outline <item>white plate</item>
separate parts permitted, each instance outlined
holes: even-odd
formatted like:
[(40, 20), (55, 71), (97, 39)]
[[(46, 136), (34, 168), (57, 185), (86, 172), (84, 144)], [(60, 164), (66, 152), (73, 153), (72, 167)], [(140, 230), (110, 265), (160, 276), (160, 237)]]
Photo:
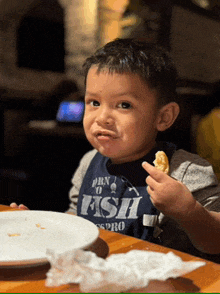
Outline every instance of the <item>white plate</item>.
[(99, 230), (93, 223), (80, 217), (64, 213), (45, 211), (35, 211), (8, 211), (0, 213), (0, 267), (17, 266), (25, 266), (42, 264), (47, 262), (46, 253), (46, 249), (53, 249), (60, 253), (73, 249), (85, 249), (95, 242), (99, 235)]

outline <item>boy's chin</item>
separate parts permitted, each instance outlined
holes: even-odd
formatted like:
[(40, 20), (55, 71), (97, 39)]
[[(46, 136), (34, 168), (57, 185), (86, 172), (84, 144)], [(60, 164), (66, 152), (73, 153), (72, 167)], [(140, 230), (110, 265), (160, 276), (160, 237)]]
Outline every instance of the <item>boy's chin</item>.
[[(100, 154), (111, 159), (113, 161), (117, 161), (117, 160), (119, 157), (118, 151), (117, 150), (113, 151), (115, 150), (108, 150), (101, 148), (95, 148)], [(121, 159), (121, 156), (120, 157)]]
[(111, 159), (112, 159), (117, 156), (114, 155), (114, 153), (105, 151), (98, 149), (97, 149), (100, 154)]
[(99, 153), (105, 157), (109, 158), (113, 164), (119, 164), (124, 163), (128, 161), (129, 161), (125, 155), (123, 154), (120, 155), (120, 157), (117, 151), (116, 154), (112, 152), (105, 152), (98, 150)]

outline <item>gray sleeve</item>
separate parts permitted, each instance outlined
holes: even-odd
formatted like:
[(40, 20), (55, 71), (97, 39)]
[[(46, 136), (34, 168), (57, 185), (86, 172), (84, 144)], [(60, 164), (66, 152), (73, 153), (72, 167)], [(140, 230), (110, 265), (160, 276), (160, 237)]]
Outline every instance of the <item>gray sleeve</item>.
[(186, 151), (182, 150), (178, 150), (174, 155), (171, 161), (170, 167), (171, 171), (171, 176), (180, 181), (184, 183), (192, 193), (196, 200), (202, 204), (205, 207), (210, 210), (216, 211), (220, 211), (220, 186), (211, 164), (207, 161), (196, 154), (190, 153)]
[(74, 174), (71, 180), (72, 186), (69, 192), (69, 196), (70, 202), (69, 209), (65, 212), (70, 213), (77, 214), (77, 205), (79, 193), (82, 183), (83, 179), (90, 164), (93, 158), (97, 152), (97, 150), (93, 149), (85, 154), (80, 161), (79, 165)]
[[(208, 162), (197, 155), (187, 152), (183, 150), (177, 150), (174, 154), (171, 160), (170, 165), (170, 175), (175, 178), (175, 179), (184, 183), (192, 193), (196, 200), (209, 210), (220, 212), (220, 186), (211, 166)], [(204, 258), (211, 259), (210, 255), (207, 255), (197, 250), (192, 244), (189, 238), (179, 224), (170, 218), (165, 216), (160, 212), (159, 219), (159, 226), (162, 231), (160, 235), (162, 245), (199, 256)]]

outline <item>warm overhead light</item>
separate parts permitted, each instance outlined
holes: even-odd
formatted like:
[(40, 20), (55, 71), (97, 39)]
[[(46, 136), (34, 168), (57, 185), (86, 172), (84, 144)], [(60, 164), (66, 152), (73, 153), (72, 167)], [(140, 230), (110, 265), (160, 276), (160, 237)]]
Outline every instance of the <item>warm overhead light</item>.
[(210, 7), (210, 5), (209, 0), (191, 0), (192, 2), (200, 7), (205, 9), (209, 9)]

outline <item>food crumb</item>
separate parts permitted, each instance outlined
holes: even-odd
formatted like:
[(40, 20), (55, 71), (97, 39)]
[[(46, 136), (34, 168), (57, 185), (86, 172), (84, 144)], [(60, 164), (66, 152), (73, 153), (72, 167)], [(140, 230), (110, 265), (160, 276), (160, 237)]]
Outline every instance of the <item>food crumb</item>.
[(40, 228), (41, 229), (45, 229), (45, 227), (40, 227), (42, 226), (38, 223), (37, 225), (36, 223), (36, 227)]
[(12, 234), (8, 233), (8, 236), (11, 237), (19, 236), (22, 235), (18, 233), (14, 233)]

